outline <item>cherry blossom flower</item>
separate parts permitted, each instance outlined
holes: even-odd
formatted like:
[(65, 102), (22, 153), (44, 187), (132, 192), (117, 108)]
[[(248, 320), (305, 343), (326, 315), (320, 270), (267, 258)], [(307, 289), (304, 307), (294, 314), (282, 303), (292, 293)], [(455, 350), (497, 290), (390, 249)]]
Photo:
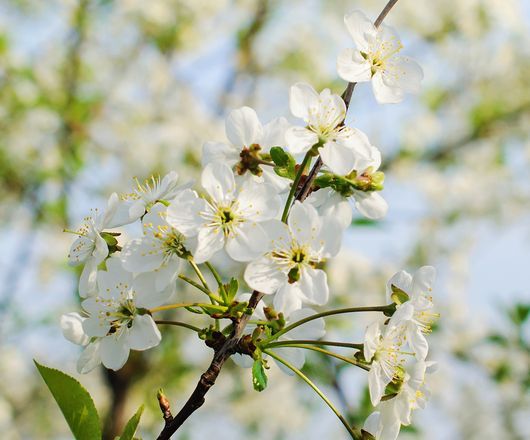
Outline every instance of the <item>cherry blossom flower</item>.
[(135, 278), (135, 288), (141, 283), (152, 283), (158, 292), (162, 291), (169, 286), (173, 286), (179, 271), (182, 259), (188, 255), (186, 237), (166, 222), (167, 206), (157, 202), (143, 218), (142, 223), (144, 236), (132, 240), (125, 244), (120, 254), (124, 268), (132, 273), (141, 274)]
[(369, 416), (365, 422), (363, 429), (375, 436), (376, 440), (393, 440), (397, 439), (401, 425), (410, 425), (412, 411), (419, 408), (423, 409), (430, 395), (430, 393), (425, 384), (426, 373), (432, 372), (436, 363), (430, 362), (420, 361), (413, 363), (405, 374), (399, 389), (396, 395), (390, 399), (379, 403), (376, 411)]
[(329, 294), (326, 273), (317, 267), (323, 260), (337, 254), (340, 248), (342, 233), (342, 229), (334, 219), (326, 217), (320, 217), (314, 207), (307, 203), (303, 204), (298, 201), (292, 206), (287, 225), (279, 221), (272, 221), (267, 225), (270, 247), (268, 253), (261, 258), (250, 263), (245, 270), (244, 279), (250, 287), (266, 294), (276, 294), (274, 298), (274, 308), (287, 314), (301, 308), (303, 303), (322, 305), (327, 302)]
[(376, 100), (380, 103), (397, 103), (402, 101), (405, 93), (417, 93), (420, 89), (423, 72), (420, 66), (410, 58), (397, 55), (403, 46), (397, 34), (394, 29), (384, 24), (377, 29), (373, 24), (362, 12), (357, 10), (344, 17), (345, 24), (355, 43), (356, 47), (343, 50), (339, 55), (337, 61), (337, 68), (339, 76), (348, 82), (362, 82), (371, 81), (373, 90)]
[(116, 227), (131, 223), (142, 217), (156, 202), (169, 200), (173, 198), (178, 190), (177, 185), (178, 175), (174, 170), (162, 178), (153, 176), (143, 184), (137, 181), (137, 186), (132, 192), (122, 195), (120, 204), (113, 218), (111, 227)]
[(158, 306), (166, 300), (151, 289), (140, 293), (133, 289), (133, 275), (122, 267), (121, 261), (116, 257), (111, 257), (106, 261), (107, 271), (99, 271), (97, 278), (98, 294), (83, 301), (82, 306), (88, 317), (83, 317), (75, 313), (64, 315), (61, 319), (61, 324), (65, 337), (72, 342), (86, 346), (77, 364), (79, 373), (85, 373), (91, 370), (100, 363), (110, 369), (117, 370), (121, 368), (128, 358), (130, 350), (144, 350), (158, 345), (161, 339), (161, 335), (152, 318), (147, 312), (146, 308)]
[(79, 283), (79, 293), (81, 297), (86, 297), (94, 293), (96, 288), (96, 278), (98, 265), (105, 260), (109, 253), (108, 245), (102, 235), (102, 231), (109, 227), (110, 222), (116, 211), (119, 203), (117, 194), (113, 193), (108, 201), (106, 210), (103, 212), (97, 212), (92, 216), (85, 217), (85, 222), (76, 233), (79, 237), (72, 244), (68, 257), (70, 266), (75, 266), (84, 264)]
[(237, 187), (233, 173), (228, 166), (217, 162), (207, 164), (203, 171), (201, 182), (208, 196), (207, 199), (199, 198), (195, 192), (189, 189), (183, 191), (171, 203), (167, 212), (167, 222), (188, 237), (197, 237), (197, 245), (192, 255), (197, 263), (205, 262), (224, 247), (230, 257), (237, 261), (249, 261), (256, 258), (267, 249), (267, 236), (263, 226), (265, 222), (276, 217), (281, 207), (281, 201), (273, 187), (265, 183), (259, 183), (249, 180)]
[(216, 142), (207, 142), (203, 145), (202, 158), (203, 165), (213, 162), (219, 162), (224, 163), (235, 170), (237, 175), (252, 176), (253, 180), (263, 181), (273, 186), (278, 193), (288, 189), (290, 181), (276, 174), (271, 166), (259, 166), (260, 155), (269, 153), (271, 147), (285, 145), (285, 133), (290, 123), (283, 117), (275, 118), (263, 126), (255, 111), (247, 106), (231, 111), (226, 120), (225, 125), (226, 135), (230, 143)]
[(285, 137), (289, 150), (294, 154), (300, 154), (308, 152), (312, 147), (318, 146), (320, 156), (324, 164), (334, 173), (345, 175), (356, 169), (363, 160), (369, 160), (371, 152), (371, 146), (366, 135), (359, 130), (347, 127), (343, 124), (346, 114), (346, 105), (341, 97), (331, 93), (329, 89), (324, 89), (319, 95), (310, 85), (303, 83), (298, 83), (290, 88), (290, 108), (293, 115), (306, 121), (307, 127), (292, 127), (287, 130)]

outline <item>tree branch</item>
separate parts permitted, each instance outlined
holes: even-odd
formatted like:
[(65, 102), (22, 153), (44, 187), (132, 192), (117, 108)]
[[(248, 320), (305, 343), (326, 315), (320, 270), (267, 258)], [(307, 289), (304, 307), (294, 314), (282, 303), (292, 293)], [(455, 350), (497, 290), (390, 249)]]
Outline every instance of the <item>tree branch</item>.
[[(172, 420), (166, 419), (164, 427), (157, 440), (168, 440), (185, 421), (199, 408), (205, 403), (205, 395), (214, 384), (224, 364), (235, 352), (240, 339), (251, 315), (245, 314), (239, 319), (234, 321), (234, 329), (232, 333), (221, 346), (218, 350), (215, 350), (213, 359), (207, 370), (202, 374), (198, 383), (194, 390), (178, 414), (175, 415)], [(309, 174), (307, 179), (298, 192), (295, 200), (304, 201), (310, 191), (311, 186), (322, 165), (322, 162), (319, 156)], [(398, 0), (390, 0), (387, 4), (374, 23), (375, 27), (379, 26), (388, 13)], [(348, 109), (355, 83), (349, 83), (346, 88), (343, 94), (343, 98), (346, 104), (346, 110)], [(264, 294), (258, 291), (254, 291), (249, 301), (249, 308), (254, 309), (261, 300)]]

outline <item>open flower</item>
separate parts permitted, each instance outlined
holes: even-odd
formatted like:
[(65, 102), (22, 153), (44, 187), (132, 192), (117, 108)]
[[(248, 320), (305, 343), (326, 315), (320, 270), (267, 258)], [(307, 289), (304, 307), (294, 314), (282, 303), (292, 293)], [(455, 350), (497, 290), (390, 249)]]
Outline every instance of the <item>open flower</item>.
[(250, 287), (266, 294), (276, 294), (274, 298), (274, 308), (287, 314), (301, 308), (303, 303), (322, 305), (327, 302), (329, 294), (326, 273), (317, 267), (324, 259), (334, 256), (339, 252), (342, 235), (342, 229), (332, 218), (319, 216), (315, 208), (308, 203), (304, 204), (297, 201), (293, 206), (289, 216), (287, 225), (279, 221), (271, 221), (267, 226), (270, 247), (268, 253), (261, 258), (250, 263), (245, 270), (244, 279)]
[(405, 92), (412, 93), (419, 92), (423, 75), (421, 67), (414, 61), (407, 57), (397, 55), (403, 46), (396, 32), (390, 27), (383, 24), (377, 29), (373, 24), (362, 12), (357, 10), (344, 17), (345, 24), (355, 43), (356, 49), (346, 49), (340, 53), (337, 62), (337, 68), (339, 76), (348, 82), (359, 82), (372, 81), (372, 87), (376, 100), (380, 103), (397, 103), (402, 101)]
[(398, 436), (401, 425), (410, 425), (412, 411), (419, 408), (423, 409), (429, 397), (430, 393), (425, 385), (425, 380), (426, 374), (432, 370), (435, 364), (431, 362), (419, 361), (410, 366), (405, 374), (399, 389), (395, 396), (388, 400), (380, 402), (377, 407), (377, 411), (371, 414), (365, 422), (363, 429), (369, 432), (378, 440), (395, 440)]
[(121, 201), (117, 210), (112, 219), (112, 227), (115, 227), (131, 223), (142, 217), (157, 201), (166, 201), (174, 197), (178, 190), (177, 186), (178, 176), (176, 172), (172, 171), (162, 178), (152, 176), (150, 180), (147, 180), (142, 184), (136, 180), (137, 186), (131, 193), (121, 195)]
[(188, 237), (197, 237), (197, 246), (193, 253), (194, 258), (197, 263), (205, 262), (225, 246), (229, 256), (237, 261), (249, 261), (256, 258), (267, 249), (267, 236), (262, 223), (276, 217), (281, 207), (281, 200), (272, 187), (265, 183), (258, 183), (251, 180), (246, 181), (237, 189), (234, 176), (230, 168), (222, 163), (215, 162), (207, 165), (203, 171), (201, 181), (203, 187), (208, 195), (208, 200), (202, 199), (192, 190), (183, 190), (171, 203), (167, 212), (167, 222)]
[(399, 377), (403, 369), (407, 355), (412, 355), (413, 353), (407, 351), (405, 330), (400, 321), (395, 322), (394, 315), (386, 326), (381, 322), (375, 322), (368, 326), (365, 334), (364, 347), (364, 356), (367, 361), (372, 361), (368, 376), (368, 380), (371, 402), (375, 406), (379, 403), (385, 391), (386, 386), (396, 377)]
[[(405, 271), (401, 271), (392, 276), (387, 284), (387, 298), (390, 302), (395, 298), (397, 305), (397, 310), (394, 315), (393, 318), (402, 322), (406, 329), (406, 334), (408, 342), (418, 359), (425, 359), (428, 349), (428, 345), (426, 340), (424, 334), (430, 333), (432, 324), (436, 321), (440, 314), (433, 312), (434, 306), (431, 294), (434, 281), (436, 274), (435, 268), (431, 266), (423, 266), (412, 275)], [(403, 293), (407, 296), (402, 298)]]
[(285, 145), (285, 133), (289, 125), (288, 121), (282, 117), (276, 118), (263, 126), (253, 108), (245, 106), (230, 112), (225, 123), (226, 135), (230, 143), (214, 142), (206, 142), (203, 146), (202, 161), (204, 165), (213, 162), (219, 162), (224, 163), (235, 170), (238, 175), (252, 176), (253, 180), (263, 181), (273, 186), (279, 192), (286, 190), (289, 186), (290, 181), (276, 174), (271, 166), (260, 166), (261, 155), (269, 153), (271, 147)]
[(84, 264), (79, 283), (79, 293), (81, 297), (86, 297), (94, 293), (96, 289), (96, 281), (98, 265), (103, 262), (109, 253), (108, 245), (102, 235), (104, 229), (109, 227), (110, 222), (116, 211), (119, 202), (117, 194), (113, 193), (108, 201), (106, 210), (103, 212), (97, 212), (92, 216), (85, 217), (85, 222), (76, 233), (79, 237), (72, 244), (68, 257), (70, 266), (75, 266)]
[(143, 237), (134, 239), (125, 244), (120, 254), (124, 268), (132, 273), (142, 274), (135, 278), (135, 288), (139, 283), (146, 282), (146, 278), (153, 278), (154, 284), (155, 290), (159, 292), (174, 284), (180, 267), (181, 259), (189, 255), (186, 245), (186, 237), (166, 222), (167, 207), (157, 202), (143, 218)]
[(101, 362), (107, 368), (117, 370), (121, 368), (128, 358), (130, 350), (144, 350), (158, 345), (161, 339), (160, 333), (151, 316), (147, 313), (146, 308), (158, 306), (165, 300), (151, 290), (139, 293), (132, 288), (133, 282), (133, 275), (129, 272), (124, 270), (118, 258), (112, 257), (107, 260), (107, 271), (98, 271), (98, 294), (83, 301), (82, 306), (88, 317), (75, 314), (62, 315), (61, 324), (65, 337), (76, 344), (84, 345), (85, 349), (78, 362), (77, 368), (80, 373), (85, 373), (91, 370)]
[(310, 85), (303, 83), (298, 83), (290, 88), (290, 108), (293, 115), (304, 120), (308, 124), (304, 127), (292, 127), (287, 130), (285, 138), (290, 151), (294, 154), (300, 154), (305, 153), (315, 146), (319, 145), (319, 153), (324, 164), (334, 173), (345, 175), (358, 168), (359, 162), (370, 158), (371, 146), (366, 135), (359, 130), (344, 126), (344, 121), (346, 114), (346, 105), (341, 97), (331, 93), (329, 89), (325, 89), (319, 95)]

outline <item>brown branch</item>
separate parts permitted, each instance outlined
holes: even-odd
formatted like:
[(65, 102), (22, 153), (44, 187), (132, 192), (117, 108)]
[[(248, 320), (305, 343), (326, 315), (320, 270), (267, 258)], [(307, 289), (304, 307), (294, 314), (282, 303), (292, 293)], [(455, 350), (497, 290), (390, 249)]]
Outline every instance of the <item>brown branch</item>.
[[(165, 418), (165, 425), (162, 431), (158, 437), (158, 440), (168, 440), (185, 421), (199, 408), (205, 403), (205, 395), (214, 384), (225, 362), (236, 352), (238, 344), (248, 321), (251, 315), (245, 314), (239, 319), (234, 321), (234, 329), (232, 333), (220, 347), (214, 351), (214, 357), (208, 369), (202, 374), (196, 387), (178, 414), (174, 416), (171, 420)], [(313, 181), (321, 168), (322, 162), (319, 156), (308, 176), (308, 177), (298, 193), (295, 199), (302, 201), (306, 198)], [(376, 20), (375, 27), (379, 26), (390, 10), (398, 0), (390, 0)], [(254, 290), (249, 301), (249, 308), (254, 309), (265, 294)], [(343, 95), (343, 98), (346, 104), (346, 111), (348, 108), (355, 83), (349, 83)]]

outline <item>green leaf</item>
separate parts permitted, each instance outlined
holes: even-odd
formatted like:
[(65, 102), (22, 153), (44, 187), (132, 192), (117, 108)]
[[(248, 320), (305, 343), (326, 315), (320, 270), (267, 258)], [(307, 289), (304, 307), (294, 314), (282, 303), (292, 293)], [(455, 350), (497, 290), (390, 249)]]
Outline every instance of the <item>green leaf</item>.
[(120, 440), (133, 440), (135, 434), (142, 414), (144, 409), (144, 405), (141, 405), (136, 412), (131, 418), (126, 425), (121, 436), (120, 435)]
[(101, 439), (101, 430), (99, 417), (93, 401), (87, 390), (74, 378), (58, 370), (44, 366), (34, 361), (37, 368), (52, 394), (63, 414), (76, 440), (88, 440)]
[(267, 376), (266, 376), (261, 357), (255, 360), (253, 364), (252, 371), (252, 377), (253, 385), (255, 390), (261, 392), (266, 388), (267, 384)]

